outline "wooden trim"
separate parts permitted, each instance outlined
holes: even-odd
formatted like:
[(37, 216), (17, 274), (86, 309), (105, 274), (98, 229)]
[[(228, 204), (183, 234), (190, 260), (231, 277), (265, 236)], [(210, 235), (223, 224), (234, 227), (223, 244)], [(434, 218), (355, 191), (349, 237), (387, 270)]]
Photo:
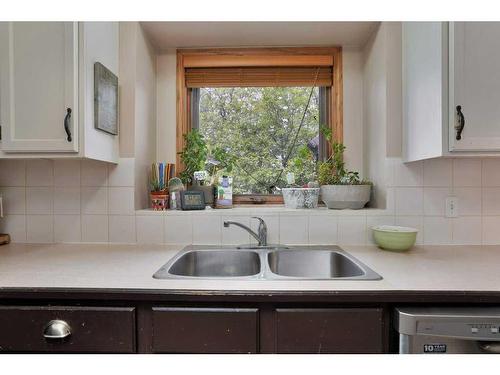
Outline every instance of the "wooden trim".
[[(185, 67), (215, 67), (234, 66), (238, 61), (238, 66), (250, 66), (250, 64), (259, 64), (256, 66), (274, 66), (277, 62), (291, 66), (299, 66), (292, 60), (299, 61), (303, 64), (307, 62), (318, 64), (333, 64), (333, 75), (332, 80), (333, 84), (330, 90), (330, 104), (328, 120), (329, 126), (333, 132), (335, 140), (343, 142), (343, 84), (342, 61), (342, 47), (282, 47), (280, 48), (225, 48), (203, 49), (177, 49), (177, 79), (176, 142), (177, 152), (181, 151), (184, 145), (183, 137), (190, 129), (190, 121), (188, 101), (188, 90), (185, 83)], [(176, 170), (179, 174), (183, 166), (177, 153), (176, 162)]]
[(279, 56), (275, 55), (249, 55), (245, 56), (241, 55), (198, 55), (186, 54), (184, 57), (184, 64), (185, 68), (243, 67), (258, 67), (269, 66), (294, 67), (299, 66), (303, 67), (308, 66), (333, 66), (333, 56), (325, 55), (283, 55)]
[(250, 194), (246, 195), (242, 194), (234, 194), (233, 197), (233, 204), (242, 205), (248, 205), (263, 204), (270, 205), (268, 204), (277, 205), (284, 205), (283, 195), (268, 194), (270, 195), (262, 194)]
[(331, 100), (332, 115), (330, 118), (330, 126), (333, 132), (334, 137), (337, 142), (343, 142), (343, 77), (342, 54), (341, 48), (338, 48), (334, 55), (333, 76), (333, 82)]

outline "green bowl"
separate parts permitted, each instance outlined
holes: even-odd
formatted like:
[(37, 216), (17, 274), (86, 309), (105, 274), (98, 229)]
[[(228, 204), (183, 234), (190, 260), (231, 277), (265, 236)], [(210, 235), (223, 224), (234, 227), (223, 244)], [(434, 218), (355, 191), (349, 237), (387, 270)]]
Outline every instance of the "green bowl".
[(376, 244), (383, 250), (398, 251), (408, 251), (415, 243), (418, 230), (414, 228), (395, 226), (381, 225), (379, 226), (372, 227), (373, 235)]

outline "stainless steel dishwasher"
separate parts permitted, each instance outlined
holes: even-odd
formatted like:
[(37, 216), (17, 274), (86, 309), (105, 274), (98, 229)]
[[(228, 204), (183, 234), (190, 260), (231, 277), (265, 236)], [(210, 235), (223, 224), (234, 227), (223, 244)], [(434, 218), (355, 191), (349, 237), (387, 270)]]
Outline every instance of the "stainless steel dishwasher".
[(450, 307), (442, 308), (397, 308), (395, 312), (395, 327), (399, 333), (399, 354), (416, 353), (439, 353), (443, 354), (464, 353), (495, 353), (500, 354), (500, 308), (486, 307), (460, 307), (456, 308)]

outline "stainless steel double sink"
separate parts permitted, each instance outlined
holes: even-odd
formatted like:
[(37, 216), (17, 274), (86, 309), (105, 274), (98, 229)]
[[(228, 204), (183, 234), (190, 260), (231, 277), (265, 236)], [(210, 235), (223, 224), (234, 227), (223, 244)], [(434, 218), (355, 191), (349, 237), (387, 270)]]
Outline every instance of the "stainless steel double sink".
[(381, 276), (358, 260), (337, 246), (312, 246), (281, 248), (243, 249), (232, 247), (198, 246), (188, 246), (158, 270), (152, 277), (159, 279), (235, 279), (250, 280), (254, 279), (271, 280), (289, 280), (293, 279), (328, 280), (340, 279), (345, 280), (380, 280)]

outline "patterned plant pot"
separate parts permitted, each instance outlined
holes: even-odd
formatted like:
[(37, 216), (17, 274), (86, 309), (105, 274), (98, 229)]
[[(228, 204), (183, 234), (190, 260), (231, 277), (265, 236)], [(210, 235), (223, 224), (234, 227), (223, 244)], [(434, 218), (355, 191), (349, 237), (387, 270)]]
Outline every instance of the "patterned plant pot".
[(162, 211), (167, 209), (168, 207), (169, 195), (167, 192), (161, 191), (157, 191), (159, 192), (151, 192), (150, 194), (151, 206), (153, 210), (158, 211)]
[(282, 191), (284, 202), (286, 208), (294, 209), (313, 208), (317, 208), (320, 189), (318, 188), (283, 188)]

